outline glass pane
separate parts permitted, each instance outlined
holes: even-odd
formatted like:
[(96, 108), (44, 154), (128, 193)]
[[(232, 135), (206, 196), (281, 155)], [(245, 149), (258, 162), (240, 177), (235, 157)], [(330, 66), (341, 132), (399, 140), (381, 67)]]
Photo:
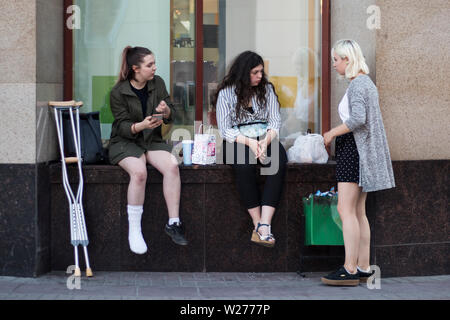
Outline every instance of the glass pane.
[[(170, 1), (150, 0), (74, 0), (74, 4), (81, 9), (81, 29), (74, 29), (74, 99), (84, 101), (83, 112), (100, 111), (101, 126), (103, 139), (109, 139), (111, 127), (113, 120), (109, 104), (109, 94), (117, 79), (122, 51), (126, 45), (147, 47), (154, 52), (157, 66), (157, 74), (162, 77), (166, 84), (168, 90), (170, 90), (170, 20)], [(162, 130), (168, 131), (169, 127)]]
[(309, 130), (320, 134), (321, 88), (321, 0), (204, 0), (204, 36), (205, 40), (204, 51), (205, 62), (204, 77), (205, 100), (204, 109), (204, 123), (215, 124), (215, 111), (212, 106), (209, 98), (218, 82), (222, 80), (225, 73), (225, 67), (240, 53), (246, 50), (251, 50), (260, 54), (265, 62), (265, 71), (270, 81), (274, 84), (281, 105), (282, 125), (280, 135), (282, 139), (293, 137)]
[(225, 74), (225, 30), (224, 11), (222, 7), (224, 8), (225, 1), (215, 0), (204, 0), (203, 5), (203, 36), (204, 40), (203, 47), (203, 55), (204, 59), (203, 72), (203, 90), (204, 94), (203, 99), (203, 123), (217, 127), (216, 115), (212, 104), (212, 98), (217, 88), (217, 82), (221, 80)]
[[(171, 0), (171, 31), (170, 35), (171, 39), (171, 94), (174, 104), (176, 110), (175, 117), (171, 132), (176, 129), (184, 128), (188, 130), (193, 138), (193, 132), (195, 117), (195, 19), (195, 0)], [(166, 138), (171, 138), (167, 134)]]

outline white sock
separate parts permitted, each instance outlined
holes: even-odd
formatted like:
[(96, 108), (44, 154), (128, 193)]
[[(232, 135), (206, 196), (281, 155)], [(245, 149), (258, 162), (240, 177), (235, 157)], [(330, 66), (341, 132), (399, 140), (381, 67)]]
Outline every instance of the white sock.
[(180, 224), (180, 218), (170, 218), (168, 224), (169, 225), (171, 225), (175, 223), (178, 224), (176, 225)]
[(143, 206), (138, 206), (128, 205), (127, 208), (129, 227), (129, 243), (131, 251), (137, 254), (143, 254), (147, 251), (147, 247), (142, 235), (141, 228), (141, 221), (143, 210)]
[(358, 270), (361, 272), (369, 273), (370, 271), (370, 265), (369, 268), (366, 270), (361, 269), (358, 265), (357, 267), (357, 271)]

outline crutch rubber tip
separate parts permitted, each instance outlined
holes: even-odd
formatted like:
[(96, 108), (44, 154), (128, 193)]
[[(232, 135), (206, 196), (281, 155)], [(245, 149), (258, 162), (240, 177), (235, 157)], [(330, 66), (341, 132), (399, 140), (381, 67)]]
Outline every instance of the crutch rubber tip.
[(76, 267), (75, 269), (74, 276), (79, 277), (81, 277), (81, 271), (79, 267)]
[(86, 271), (86, 276), (89, 277), (93, 277), (93, 273), (91, 268), (87, 268)]

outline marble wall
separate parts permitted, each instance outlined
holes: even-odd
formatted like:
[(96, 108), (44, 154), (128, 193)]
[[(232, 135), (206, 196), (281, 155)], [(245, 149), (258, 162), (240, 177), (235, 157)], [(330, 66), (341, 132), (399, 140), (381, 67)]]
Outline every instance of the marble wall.
[(449, 21), (450, 13), (450, 0), (431, 0), (426, 2), (418, 0), (377, 0), (376, 4), (381, 8), (381, 29), (377, 31), (376, 42), (376, 54), (377, 84), (380, 95), (380, 103), (390, 147), (392, 159), (399, 160), (450, 159), (450, 135), (448, 129), (450, 121), (450, 87), (447, 72), (450, 61), (450, 25)]
[[(306, 226), (302, 198), (318, 190), (328, 190), (335, 185), (335, 165), (292, 164), (288, 166), (281, 202), (272, 220), (272, 230), (277, 240), (274, 248), (264, 248), (250, 242), (252, 223), (247, 211), (240, 201), (231, 167), (227, 165), (180, 167), (182, 185), (180, 209), (180, 216), (186, 227), (186, 236), (191, 243), (187, 246), (176, 246), (164, 233), (163, 229), (168, 217), (162, 189), (162, 175), (149, 166), (147, 188), (142, 225), (143, 235), (150, 249), (148, 254), (134, 255), (128, 248), (128, 224), (126, 212), (126, 197), (129, 179), (126, 173), (117, 166), (88, 166), (84, 172), (85, 189), (84, 206), (87, 228), (90, 241), (89, 250), (91, 264), (94, 270), (184, 272), (262, 272), (329, 271), (343, 264), (344, 258), (344, 246), (308, 246), (304, 244)], [(417, 275), (449, 274), (450, 270), (447, 254), (450, 247), (449, 236), (448, 185), (445, 173), (450, 169), (450, 160), (437, 161), (394, 161), (394, 172), (398, 188), (369, 194), (366, 209), (371, 228), (371, 263), (380, 266), (383, 277)], [(49, 166), (51, 190), (51, 266), (53, 270), (64, 270), (73, 263), (73, 251), (70, 242), (68, 206), (61, 182), (61, 169), (59, 164)], [(77, 180), (76, 168), (72, 167), (69, 171), (72, 182)], [(263, 187), (264, 178), (260, 178), (260, 186)]]
[[(381, 109), (391, 154), (393, 160), (415, 160), (450, 159), (450, 137), (448, 131), (448, 123), (450, 123), (450, 86), (447, 80), (445, 67), (450, 61), (450, 42), (448, 38), (450, 27), (448, 20), (450, 13), (450, 2), (446, 0), (432, 0), (425, 2), (417, 0), (336, 0), (331, 2), (331, 44), (342, 38), (353, 38), (361, 45), (370, 69), (370, 76), (379, 89)], [(348, 84), (345, 80), (338, 80), (335, 70), (331, 70), (331, 125), (335, 126), (341, 123), (337, 110), (337, 106), (343, 95)], [(380, 29), (370, 30), (367, 26), (367, 21), (370, 16), (366, 10), (370, 5), (376, 5), (380, 10)]]
[(63, 8), (63, 0), (20, 0), (16, 1), (0, 0), (0, 32), (2, 55), (0, 61), (0, 116), (0, 163), (29, 164), (57, 159), (55, 131), (53, 120), (50, 116), (47, 105), (47, 101), (62, 99), (63, 77), (63, 30), (62, 26)]
[(0, 56), (0, 186), (0, 214), (0, 274), (8, 275), (35, 276), (50, 270), (50, 216), (49, 181), (48, 168), (44, 165), (47, 161), (57, 159), (55, 126), (47, 105), (49, 100), (57, 100), (62, 98), (63, 66), (63, 31), (62, 27), (63, 7), (63, 0), (22, 0), (16, 1), (0, 0), (0, 48), (2, 52)]
[(26, 164), (35, 163), (36, 152), (35, 148), (36, 132), (35, 116), (36, 112), (36, 2), (27, 0), (10, 1), (6, 0), (0, 0), (0, 48), (2, 52), (0, 60), (0, 111), (1, 115), (0, 120), (0, 163), (19, 163)]

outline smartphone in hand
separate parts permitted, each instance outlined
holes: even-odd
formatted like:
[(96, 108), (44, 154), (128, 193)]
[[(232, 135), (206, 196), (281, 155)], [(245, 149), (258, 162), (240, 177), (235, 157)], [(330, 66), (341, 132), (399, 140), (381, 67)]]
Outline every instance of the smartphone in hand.
[(163, 119), (163, 115), (161, 114), (154, 114), (153, 113), (152, 118), (154, 118), (158, 120), (162, 120)]

